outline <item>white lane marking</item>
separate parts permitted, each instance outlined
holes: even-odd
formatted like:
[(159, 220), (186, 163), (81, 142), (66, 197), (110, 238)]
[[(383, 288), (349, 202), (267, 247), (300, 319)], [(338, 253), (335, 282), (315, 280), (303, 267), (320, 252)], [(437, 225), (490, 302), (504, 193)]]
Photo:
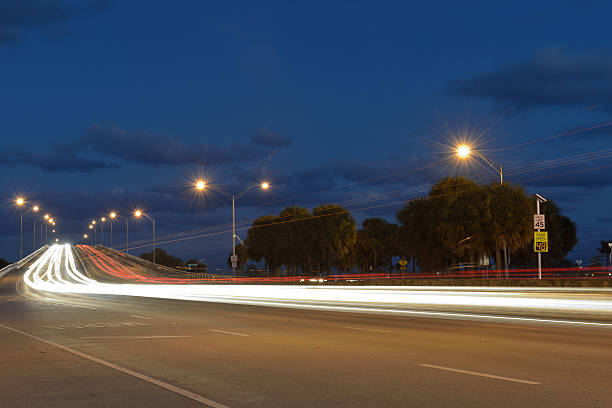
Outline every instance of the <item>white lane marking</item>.
[(234, 335), (247, 337), (251, 335), (248, 334), (245, 334), (233, 332), (220, 330), (212, 329), (208, 329), (211, 331), (221, 333)]
[(390, 333), (393, 331), (387, 330), (377, 329), (373, 329), (357, 327), (346, 326), (342, 328), (348, 329), (357, 330), (374, 332), (385, 333)]
[(149, 320), (151, 319), (150, 317), (146, 317), (137, 315), (130, 315), (130, 317), (138, 318), (143, 319)]
[(79, 329), (88, 328), (113, 328), (127, 326), (127, 327), (142, 326), (151, 326), (151, 324), (144, 323), (138, 322), (101, 322), (99, 323), (91, 323), (69, 324), (65, 324), (45, 325), (40, 327), (47, 328), (56, 329), (75, 328)]
[(57, 348), (91, 361), (115, 370), (158, 386), (210, 407), (215, 408), (228, 408), (230, 407), (189, 391), (175, 386), (160, 380), (148, 376), (115, 364), (101, 359), (68, 347), (33, 335), (0, 323), (0, 327)]
[(172, 335), (152, 335), (150, 336), (95, 336), (81, 337), (81, 339), (155, 339), (176, 338), (188, 338), (194, 336)]
[(533, 381), (500, 376), (484, 373), (470, 371), (440, 366), (428, 364), (419, 364), (420, 366), (442, 370), (478, 376), (494, 379), (526, 384), (533, 385), (539, 385), (542, 383)]

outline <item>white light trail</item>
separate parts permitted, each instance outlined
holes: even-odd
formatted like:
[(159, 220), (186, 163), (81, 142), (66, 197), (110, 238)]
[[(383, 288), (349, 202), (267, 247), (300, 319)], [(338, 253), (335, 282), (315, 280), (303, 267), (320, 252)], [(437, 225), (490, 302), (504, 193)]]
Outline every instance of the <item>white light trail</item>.
[[(52, 246), (30, 266), (24, 275), (24, 281), (31, 288), (42, 291), (59, 293), (117, 295), (210, 302), (231, 303), (329, 310), (391, 313), (445, 315), (449, 317), (470, 317), (469, 311), (475, 311), (481, 314), (471, 316), (488, 317), (481, 315), (483, 311), (510, 314), (521, 311), (545, 312), (549, 315), (561, 312), (568, 314), (587, 314), (592, 317), (609, 319), (612, 314), (612, 294), (594, 291), (582, 295), (557, 293), (522, 292), (522, 288), (514, 288), (512, 292), (489, 287), (487, 291), (464, 287), (454, 289), (446, 288), (440, 290), (436, 288), (388, 287), (365, 286), (359, 287), (281, 285), (219, 285), (213, 284), (105, 283), (94, 280), (82, 274), (76, 266), (72, 248), (68, 244)], [(409, 311), (408, 307), (416, 308), (427, 307), (428, 311)], [(450, 313), (440, 312), (444, 309), (454, 311)], [(558, 322), (553, 320), (540, 319), (547, 322)]]

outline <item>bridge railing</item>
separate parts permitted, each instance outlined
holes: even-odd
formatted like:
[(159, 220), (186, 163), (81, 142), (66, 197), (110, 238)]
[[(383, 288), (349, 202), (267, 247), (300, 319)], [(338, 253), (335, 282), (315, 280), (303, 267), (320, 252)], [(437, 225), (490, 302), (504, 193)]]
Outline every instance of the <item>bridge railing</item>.
[(49, 248), (48, 244), (44, 246), (35, 251), (22, 259), (5, 267), (5, 268), (0, 269), (0, 279), (1, 279), (13, 270), (18, 269), (37, 257)]

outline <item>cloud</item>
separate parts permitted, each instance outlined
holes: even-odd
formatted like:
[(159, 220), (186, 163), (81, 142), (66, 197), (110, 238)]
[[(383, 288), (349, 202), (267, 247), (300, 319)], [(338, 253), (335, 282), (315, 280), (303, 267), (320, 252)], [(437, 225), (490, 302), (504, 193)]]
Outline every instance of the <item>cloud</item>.
[(199, 143), (187, 143), (171, 135), (145, 132), (129, 132), (118, 127), (110, 128), (94, 124), (87, 129), (84, 136), (80, 138), (79, 142), (94, 152), (121, 159), (126, 162), (138, 163), (154, 167), (162, 165), (202, 165), (217, 166), (231, 161), (232, 157), (229, 153), (222, 149), (212, 146)]
[(519, 64), (510, 65), (493, 72), (455, 81), (450, 84), (450, 91), (457, 95), (489, 99), (505, 107), (521, 109), (548, 106), (564, 107), (571, 106), (584, 106), (589, 108), (612, 110), (612, 53), (603, 51), (580, 54), (569, 54), (561, 48), (539, 52), (533, 59)]
[(25, 165), (39, 168), (51, 172), (74, 172), (89, 173), (101, 169), (117, 168), (117, 165), (94, 159), (85, 158), (79, 155), (71, 146), (65, 144), (55, 143), (51, 152), (41, 153), (35, 153), (18, 149), (6, 149), (4, 159), (0, 160), (0, 165)]
[(82, 16), (97, 14), (108, 8), (110, 2), (106, 0), (94, 0), (74, 2), (59, 0), (3, 0), (0, 4), (0, 45), (19, 42), (26, 31), (39, 31), (48, 34), (56, 33), (65, 30), (65, 26), (70, 20)]
[(277, 133), (270, 131), (267, 125), (265, 125), (260, 127), (250, 134), (250, 139), (253, 144), (264, 147), (287, 147), (291, 145), (292, 141), (288, 138)]

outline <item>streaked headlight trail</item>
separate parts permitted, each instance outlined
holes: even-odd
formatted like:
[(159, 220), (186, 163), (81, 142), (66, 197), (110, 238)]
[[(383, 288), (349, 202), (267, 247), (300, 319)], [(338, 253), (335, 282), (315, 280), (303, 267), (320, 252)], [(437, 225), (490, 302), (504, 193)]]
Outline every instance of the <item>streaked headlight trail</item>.
[(484, 290), (480, 288), (356, 286), (253, 285), (162, 283), (143, 283), (151, 281), (108, 257), (94, 263), (101, 272), (120, 270), (119, 274), (112, 274), (114, 278), (120, 278), (127, 283), (113, 283), (101, 282), (84, 275), (77, 266), (74, 248), (67, 244), (52, 246), (45, 252), (28, 268), (23, 277), (25, 284), (32, 289), (45, 292), (90, 295), (115, 295), (170, 299), (326, 310), (464, 318), (503, 319), (548, 322), (588, 324), (612, 327), (611, 323), (584, 322), (514, 317), (514, 313), (527, 311), (543, 313), (547, 316), (560, 312), (569, 315), (579, 313), (593, 318), (608, 320), (612, 315), (612, 292), (597, 290), (578, 296), (572, 294), (523, 291), (519, 288), (488, 288)]

